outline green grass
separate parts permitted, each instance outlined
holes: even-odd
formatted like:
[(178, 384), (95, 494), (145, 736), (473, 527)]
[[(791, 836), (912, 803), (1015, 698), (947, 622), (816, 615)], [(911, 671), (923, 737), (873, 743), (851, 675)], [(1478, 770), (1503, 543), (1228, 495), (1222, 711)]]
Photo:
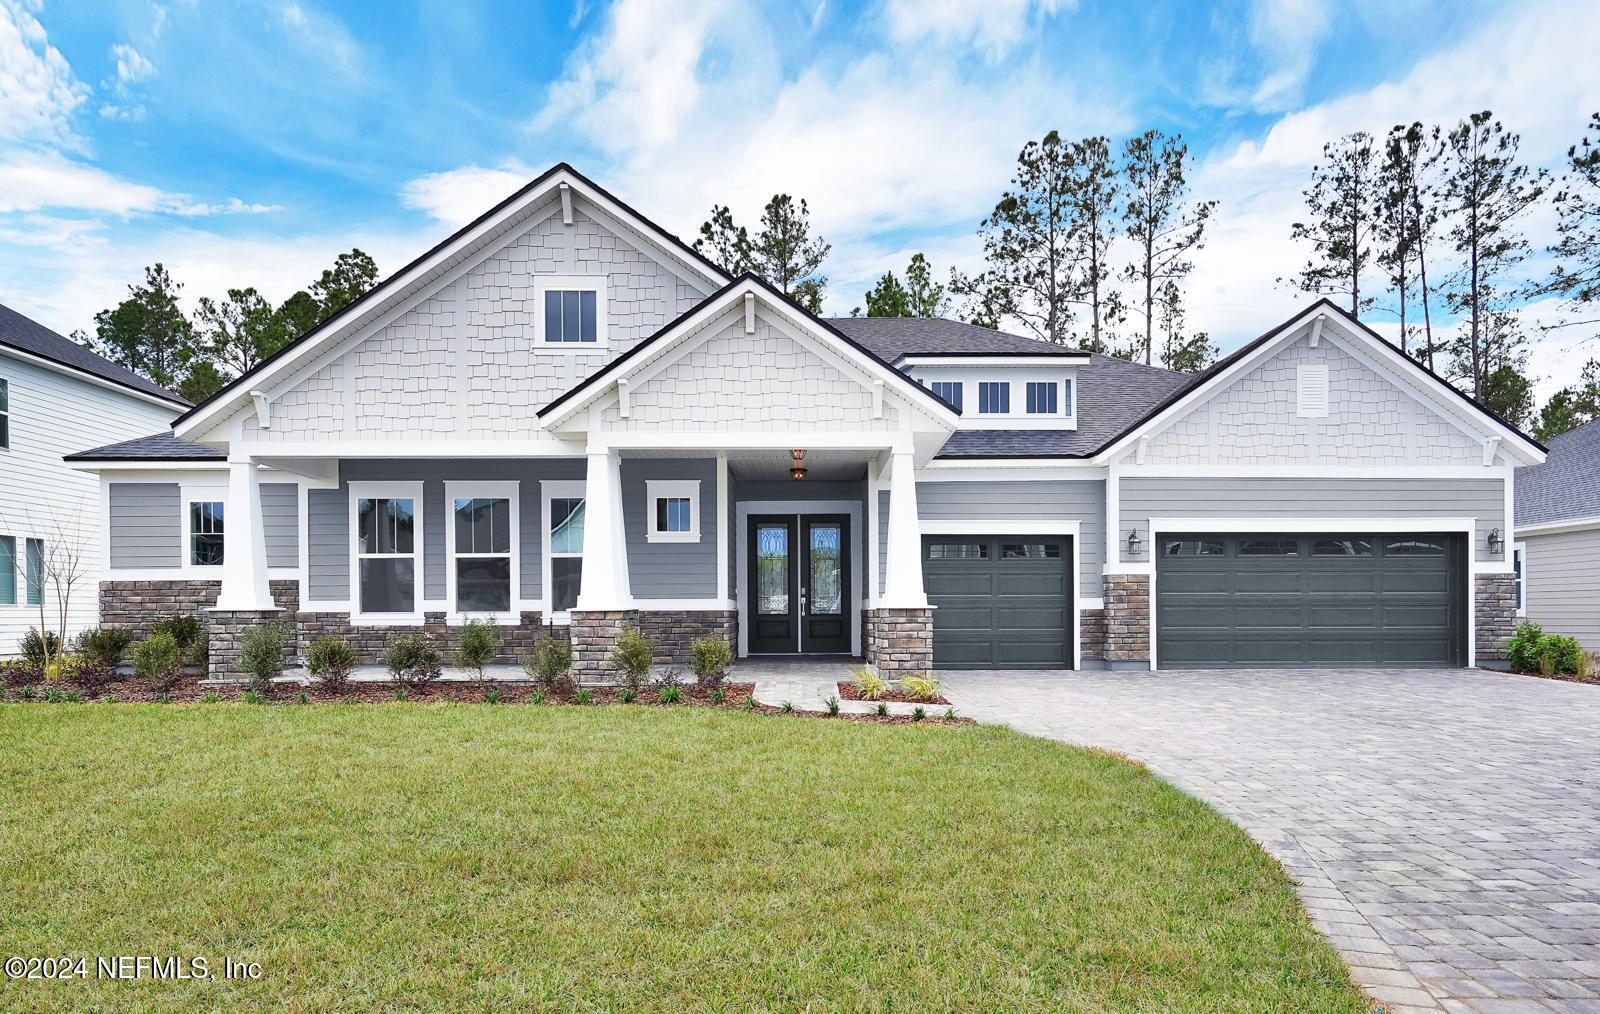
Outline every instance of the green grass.
[(1365, 1010), (1336, 955), (1313, 933), (1282, 871), (1230, 823), (1126, 761), (984, 727), (883, 726), (700, 709), (442, 706), (408, 704), (262, 708), (234, 705), (0, 706), (0, 929), (5, 955), (175, 954), (260, 961), (259, 982), (0, 982), (0, 1004), (34, 1009), (223, 1008), (269, 1003), (305, 1008), (753, 1009), (1050, 1009)]

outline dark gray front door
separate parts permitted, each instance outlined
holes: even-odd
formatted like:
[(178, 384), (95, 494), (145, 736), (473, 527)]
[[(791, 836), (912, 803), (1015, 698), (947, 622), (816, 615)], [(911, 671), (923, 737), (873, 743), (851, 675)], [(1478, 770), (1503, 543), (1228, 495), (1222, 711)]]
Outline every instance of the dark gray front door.
[(1462, 537), (1444, 534), (1232, 535), (1160, 535), (1156, 541), (1156, 612), (1157, 664), (1162, 667), (1395, 665), (1399, 666), (1444, 666), (1464, 664), (1465, 571)]
[(923, 559), (925, 589), (934, 611), (934, 664), (940, 668), (1063, 668), (1072, 665), (1071, 538), (1066, 536), (962, 536), (924, 536)]

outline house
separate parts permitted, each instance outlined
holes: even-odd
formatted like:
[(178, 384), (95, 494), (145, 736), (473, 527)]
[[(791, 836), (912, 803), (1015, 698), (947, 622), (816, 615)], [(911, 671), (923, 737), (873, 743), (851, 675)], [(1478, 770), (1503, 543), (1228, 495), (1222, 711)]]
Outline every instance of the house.
[(1516, 533), (1514, 546), (1515, 602), (1518, 617), (1537, 621), (1549, 631), (1571, 636), (1591, 651), (1600, 647), (1600, 421), (1587, 423), (1550, 440), (1547, 459), (1541, 464), (1518, 469), (1515, 482)]
[(1468, 665), (1500, 655), (1512, 624), (1512, 472), (1544, 460), (1543, 448), (1475, 405), (1327, 301), (1315, 303), (1199, 376), (1179, 375), (946, 320), (818, 319), (754, 276), (732, 277), (566, 164), (551, 169), (157, 435), (74, 454), (73, 462), (102, 476), (111, 571), (100, 589), (105, 619), (137, 626), (172, 608), (210, 609), (216, 668), (228, 669), (237, 630), (271, 617), (293, 620), (298, 642), (338, 632), (370, 660), (393, 628), (423, 627), (445, 638), (474, 615), (502, 624), (506, 652), (519, 653), (544, 626), (568, 631), (580, 675), (603, 670), (617, 632), (636, 623), (671, 661), (704, 632), (730, 637), (740, 655), (861, 655), (888, 673), (940, 668), (1151, 668), (1159, 666)]
[(125, 440), (169, 425), (189, 404), (178, 396), (113, 363), (6, 306), (0, 304), (0, 656), (15, 656), (28, 629), (41, 627), (41, 605), (44, 609), (43, 630), (59, 631), (62, 611), (56, 582), (45, 574), (78, 575), (66, 604), (68, 636), (96, 623), (97, 587), (103, 575), (103, 539), (98, 525), (100, 485), (95, 477), (67, 465), (62, 457), (89, 444)]

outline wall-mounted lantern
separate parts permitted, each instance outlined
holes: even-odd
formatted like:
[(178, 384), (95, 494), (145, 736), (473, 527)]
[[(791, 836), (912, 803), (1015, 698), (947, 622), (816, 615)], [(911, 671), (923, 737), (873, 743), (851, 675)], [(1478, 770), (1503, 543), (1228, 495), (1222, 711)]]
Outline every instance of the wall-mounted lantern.
[(1139, 536), (1137, 529), (1130, 529), (1127, 540), (1128, 553), (1130, 557), (1137, 557), (1140, 553), (1142, 542)]
[(1504, 541), (1498, 528), (1493, 528), (1487, 537), (1487, 543), (1488, 549), (1491, 554), (1499, 554), (1502, 550), (1504, 546)]

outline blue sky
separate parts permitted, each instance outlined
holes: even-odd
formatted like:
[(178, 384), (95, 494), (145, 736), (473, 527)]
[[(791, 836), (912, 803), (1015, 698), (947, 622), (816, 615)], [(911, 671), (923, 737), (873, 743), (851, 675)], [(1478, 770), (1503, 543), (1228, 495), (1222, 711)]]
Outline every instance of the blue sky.
[[(679, 235), (690, 236), (714, 200), (750, 221), (775, 189), (807, 197), (818, 229), (832, 244), (828, 309), (847, 313), (876, 275), (925, 249), (939, 271), (978, 266), (975, 226), (1003, 189), (1019, 146), (1049, 129), (1120, 137), (1151, 126), (1184, 134), (1193, 149), (1196, 194), (1220, 200), (1216, 227), (1189, 286), (1190, 322), (1232, 348), (1289, 314), (1302, 299), (1272, 284), (1302, 259), (1287, 239), (1307, 173), (1323, 141), (1354, 128), (1380, 132), (1401, 119), (1448, 122), (1490, 107), (1521, 133), (1530, 160), (1555, 166), (1600, 102), (1591, 41), (1600, 35), (1600, 4), (1269, 0), (1223, 5), (1052, 0), (809, 0), (785, 5), (703, 0), (571, 4), (375, 3), (0, 0), (0, 299), (64, 332), (83, 327), (153, 260), (164, 260), (194, 297), (252, 283), (276, 299), (304, 284), (339, 251), (359, 244), (391, 271), (550, 163), (567, 159)], [(1553, 379), (1566, 349), (1551, 343), (1534, 360)]]

